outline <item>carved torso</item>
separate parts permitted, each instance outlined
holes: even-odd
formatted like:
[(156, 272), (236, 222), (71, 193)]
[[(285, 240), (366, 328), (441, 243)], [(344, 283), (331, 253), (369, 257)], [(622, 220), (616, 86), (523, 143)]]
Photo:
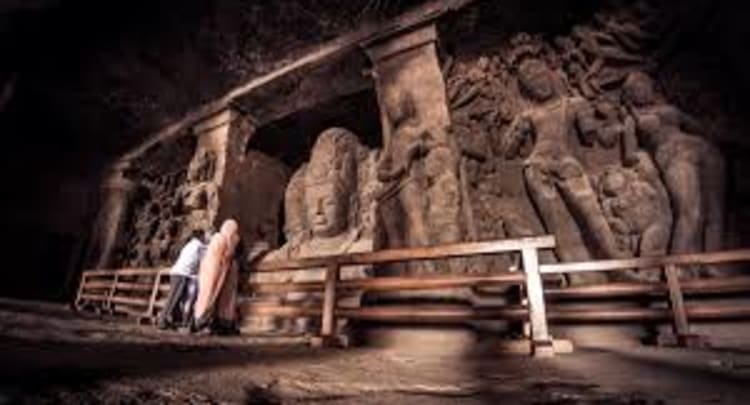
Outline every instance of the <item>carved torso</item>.
[(698, 165), (707, 153), (711, 153), (711, 146), (704, 140), (697, 136), (686, 133), (682, 128), (681, 112), (676, 107), (669, 105), (657, 105), (637, 110), (635, 117), (638, 130), (644, 134), (651, 141), (644, 143), (652, 148), (656, 160), (662, 168), (671, 164), (676, 156), (682, 162), (687, 162)]

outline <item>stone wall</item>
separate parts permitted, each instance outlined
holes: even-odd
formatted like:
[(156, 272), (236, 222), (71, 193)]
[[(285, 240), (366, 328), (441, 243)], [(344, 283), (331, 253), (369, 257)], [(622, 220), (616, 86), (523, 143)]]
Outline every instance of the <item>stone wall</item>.
[[(481, 46), (454, 47), (443, 63), (454, 136), (460, 145), (469, 198), (480, 240), (548, 233), (557, 234), (559, 245), (554, 259), (569, 260), (636, 256), (722, 248), (727, 205), (724, 184), (728, 174), (722, 152), (714, 145), (726, 131), (727, 112), (700, 108), (684, 99), (690, 93), (706, 108), (716, 94), (709, 83), (693, 83), (694, 91), (687, 93), (677, 85), (680, 75), (673, 75), (673, 15), (649, 2), (614, 2), (562, 32), (512, 33), (491, 42), (482, 37)], [(476, 37), (482, 36), (481, 28), (474, 27)], [(468, 9), (465, 19), (477, 10)], [(641, 279), (647, 273), (630, 275)]]
[(259, 152), (246, 150), (248, 140), (254, 130), (249, 120), (235, 111), (226, 110), (197, 122), (187, 133), (155, 145), (131, 160), (119, 162), (102, 185), (102, 203), (93, 231), (92, 243), (89, 249), (89, 267), (146, 267), (167, 266), (174, 261), (183, 245), (195, 230), (216, 230), (224, 218), (238, 219), (242, 240), (248, 243), (262, 239), (274, 246), (278, 243), (279, 215), (288, 174), (283, 163)]

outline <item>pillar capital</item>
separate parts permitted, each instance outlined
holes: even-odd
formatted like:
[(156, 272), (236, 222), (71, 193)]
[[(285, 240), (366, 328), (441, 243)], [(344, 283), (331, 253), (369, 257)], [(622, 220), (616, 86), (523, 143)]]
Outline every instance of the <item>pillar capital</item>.
[(437, 31), (434, 24), (430, 24), (415, 28), (410, 31), (400, 31), (390, 36), (364, 45), (368, 56), (375, 63), (423, 46), (432, 44), (437, 41), (438, 37)]

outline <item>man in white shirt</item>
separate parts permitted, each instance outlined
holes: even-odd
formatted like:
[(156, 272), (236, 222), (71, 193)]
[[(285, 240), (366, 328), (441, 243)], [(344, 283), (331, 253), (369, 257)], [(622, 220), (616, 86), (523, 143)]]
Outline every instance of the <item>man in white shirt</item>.
[(197, 293), (197, 277), (201, 261), (206, 252), (208, 233), (197, 229), (190, 239), (181, 250), (178, 259), (170, 269), (170, 291), (165, 306), (159, 316), (157, 326), (161, 329), (165, 329), (188, 325)]

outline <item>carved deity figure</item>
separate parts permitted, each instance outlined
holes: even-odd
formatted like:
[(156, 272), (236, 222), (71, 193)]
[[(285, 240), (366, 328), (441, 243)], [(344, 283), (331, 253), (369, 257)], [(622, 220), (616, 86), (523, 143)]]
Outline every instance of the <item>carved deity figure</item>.
[[(380, 214), (388, 237), (388, 246), (423, 246), (442, 243), (455, 242), (462, 232), (457, 220), (461, 204), (461, 197), (457, 175), (457, 160), (446, 130), (431, 125), (418, 117), (413, 100), (408, 92), (399, 92), (397, 101), (386, 104), (393, 107), (387, 111), (393, 130), (385, 146), (377, 167), (377, 179), (387, 185), (377, 198), (383, 203), (382, 208), (393, 207), (396, 201), (395, 208), (385, 210)], [(435, 272), (432, 263), (422, 263), (409, 267), (417, 272)]]
[[(369, 181), (366, 173), (374, 163), (374, 155), (361, 145), (354, 134), (343, 128), (331, 128), (320, 134), (313, 148), (310, 161), (299, 169), (292, 177), (286, 191), (285, 200), (286, 223), (284, 228), (287, 242), (284, 246), (266, 256), (263, 260), (268, 261), (339, 254), (372, 250), (373, 237), (372, 220), (368, 218), (365, 212), (371, 209), (371, 200), (367, 194), (372, 192), (372, 184), (363, 184)], [(275, 278), (279, 281), (323, 281), (325, 276), (324, 270), (310, 271), (287, 274), (259, 275), (263, 278)], [(288, 293), (285, 298), (285, 302), (297, 305), (320, 304), (320, 298), (317, 294), (299, 293)], [(317, 320), (301, 317), (295, 324), (284, 326), (298, 332), (313, 332)], [(344, 267), (340, 276), (345, 279), (367, 277), (367, 267)], [(359, 296), (344, 296), (339, 300), (351, 305), (358, 305)]]
[[(659, 173), (649, 155), (642, 151), (635, 154), (635, 162), (629, 167), (612, 166), (606, 169), (599, 179), (598, 186), (603, 212), (616, 236), (620, 249), (639, 257), (665, 255), (668, 251), (672, 225), (672, 219), (668, 196), (660, 179)], [(627, 272), (628, 277), (644, 278), (658, 281), (660, 273), (649, 270), (635, 273)]]
[(293, 258), (350, 252), (353, 247), (360, 239), (365, 225), (362, 220), (360, 206), (361, 200), (359, 178), (359, 170), (370, 156), (354, 134), (342, 128), (332, 128), (321, 133), (313, 148), (310, 161), (294, 174), (287, 188), (285, 199), (285, 211), (286, 215), (285, 234), (288, 242), (272, 255), (277, 258)]
[[(596, 256), (614, 258), (624, 257), (628, 254), (619, 249), (614, 235), (602, 212), (597, 196), (579, 159), (580, 144), (591, 144), (597, 138), (598, 124), (595, 119), (593, 108), (585, 99), (561, 95), (551, 69), (542, 61), (535, 58), (527, 58), (521, 62), (518, 71), (518, 78), (521, 89), (535, 105), (520, 113), (514, 120), (503, 141), (503, 149), (509, 159), (518, 155), (522, 145), (529, 141), (534, 143), (532, 151), (525, 161), (523, 174), (528, 191), (546, 229), (558, 238), (558, 256), (564, 261), (586, 260), (591, 258), (592, 253)], [(593, 248), (593, 253), (587, 250), (587, 245)]]
[(630, 108), (632, 124), (636, 127), (639, 143), (652, 153), (670, 196), (675, 219), (670, 253), (680, 253), (719, 250), (722, 246), (722, 237), (724, 222), (724, 189), (725, 162), (719, 150), (700, 136), (693, 134), (700, 131), (700, 125), (692, 118), (674, 106), (660, 100), (656, 94), (653, 82), (647, 75), (638, 72), (630, 74), (623, 85), (622, 94), (623, 102)]

